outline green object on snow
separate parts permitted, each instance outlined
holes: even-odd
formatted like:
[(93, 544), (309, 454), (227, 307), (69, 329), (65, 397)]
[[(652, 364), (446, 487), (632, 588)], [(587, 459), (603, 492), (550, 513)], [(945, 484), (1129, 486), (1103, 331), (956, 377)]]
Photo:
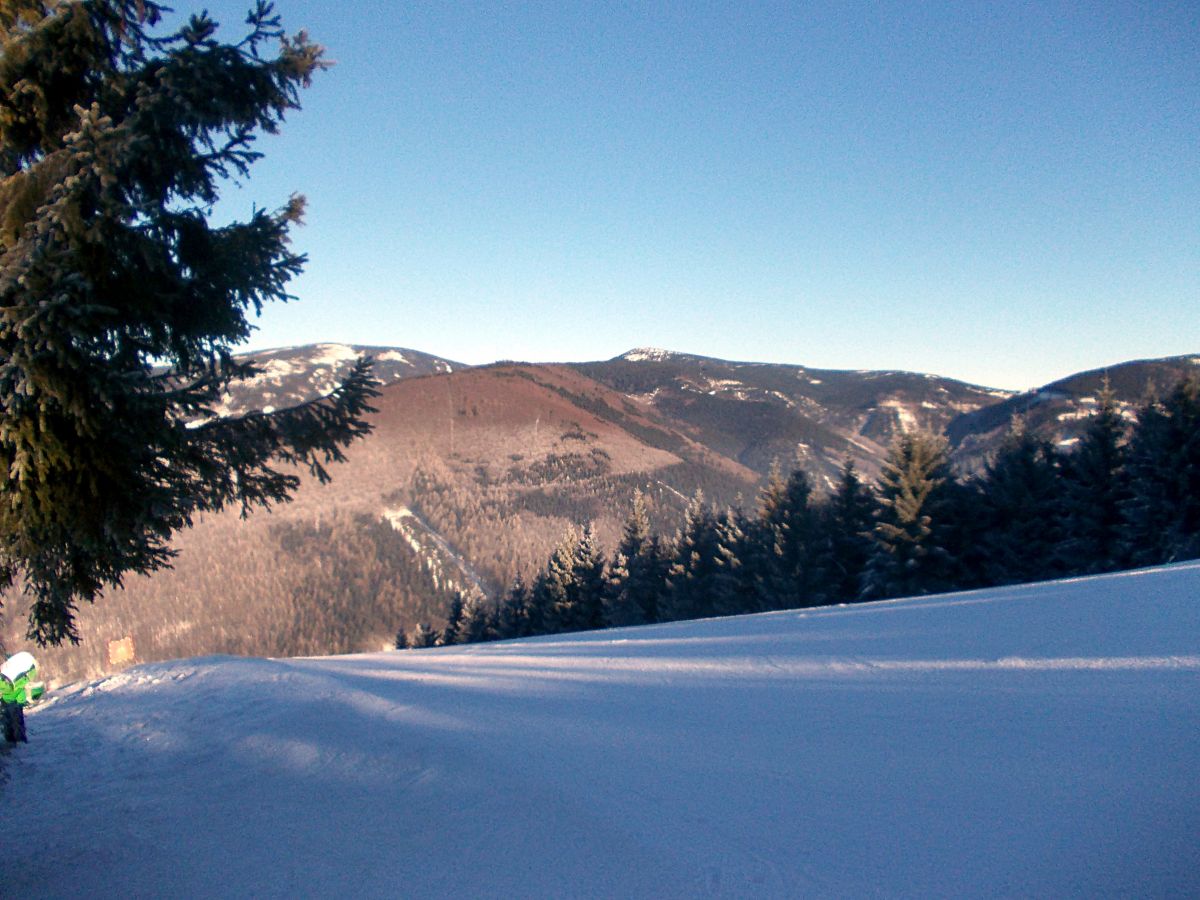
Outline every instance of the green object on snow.
[(0, 668), (0, 702), (26, 705), (42, 696), (45, 692), (44, 683), (36, 681), (37, 675), (36, 664), (32, 655), (26, 652), (20, 652), (9, 658)]

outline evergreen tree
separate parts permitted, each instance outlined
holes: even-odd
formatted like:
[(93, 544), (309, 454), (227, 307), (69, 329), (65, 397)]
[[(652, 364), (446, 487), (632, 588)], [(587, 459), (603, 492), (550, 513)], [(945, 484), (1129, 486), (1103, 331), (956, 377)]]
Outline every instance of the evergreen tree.
[(394, 645), (395, 649), (400, 650), (407, 649), (410, 647), (407, 631), (402, 627), (397, 630)]
[(476, 590), (468, 594), (462, 602), (461, 614), (456, 631), (454, 643), (465, 644), (482, 642), (489, 639), (489, 633), (492, 623), (492, 614), (487, 598), (482, 592)]
[(1125, 560), (1124, 522), (1123, 509), (1130, 499), (1126, 468), (1125, 424), (1117, 409), (1114, 394), (1105, 378), (1096, 415), (1092, 417), (1078, 447), (1062, 461), (1065, 480), (1064, 544), (1065, 564), (1070, 572), (1080, 574), (1108, 571), (1119, 567)]
[(608, 602), (606, 614), (608, 623), (614, 626), (637, 625), (657, 621), (659, 596), (662, 590), (662, 571), (658, 540), (651, 534), (648, 512), (643, 494), (638, 489), (634, 494), (632, 511), (624, 526), (623, 534), (610, 570), (606, 592)]
[(439, 638), (438, 632), (425, 623), (418, 623), (409, 636), (408, 645), (412, 649), (433, 647), (437, 645)]
[[(572, 565), (572, 579), (570, 588), (571, 604), (570, 618), (572, 627), (562, 630), (591, 630), (605, 627), (606, 583), (604, 575), (605, 561), (596, 543), (593, 527), (590, 523), (584, 529), (575, 550)], [(566, 625), (565, 617), (561, 622)]]
[(1049, 443), (1030, 434), (1019, 419), (994, 459), (988, 464), (980, 481), (976, 515), (983, 522), (979, 543), (982, 553), (983, 580), (988, 584), (1008, 584), (1043, 580), (1061, 575), (1060, 547), (1062, 540), (1062, 483), (1058, 469), (1058, 456)]
[(523, 637), (531, 633), (528, 629), (528, 620), (529, 590), (519, 572), (509, 589), (499, 603), (495, 630), (497, 639), (502, 640)]
[(487, 613), (483, 641), (493, 641), (502, 639), (508, 635), (501, 635), (501, 614), (499, 598), (493, 599), (484, 597), (487, 601), (486, 606)]
[(465, 597), (462, 591), (456, 591), (449, 604), (446, 617), (446, 625), (437, 641), (438, 645), (444, 646), (459, 643), (460, 633), (465, 605)]
[(781, 591), (778, 583), (781, 557), (783, 552), (780, 531), (772, 521), (781, 518), (774, 513), (785, 506), (787, 484), (777, 459), (772, 463), (766, 483), (759, 493), (757, 517), (746, 525), (747, 538), (744, 563), (747, 570), (747, 576), (754, 589), (754, 596), (751, 602), (753, 611), (784, 608), (787, 604), (779, 599)]
[(287, 282), (300, 271), (305, 258), (288, 249), (288, 228), (300, 220), (304, 201), (297, 196), (276, 212), (256, 211), (248, 221), (214, 225), (210, 218), (222, 179), (249, 175), (256, 132), (274, 132), (322, 62), (322, 50), (304, 35), (286, 38), (269, 4), (256, 4), (244, 39), (226, 45), (215, 38), (216, 24), (203, 12), (172, 33), (162, 32), (163, 6), (150, 0), (88, 0), (50, 3), (13, 1), (0, 4), (0, 433), (0, 466), (7, 475), (0, 489), (0, 589), (19, 582), (31, 598), (30, 635), (42, 644), (77, 639), (74, 611), (131, 572), (148, 573), (170, 565), (170, 537), (201, 513), (235, 505), (245, 511), (285, 500), (299, 484), (297, 476), (274, 465), (300, 464), (320, 479), (353, 439), (365, 433), (373, 382), (364, 362), (326, 399), (273, 414), (216, 419), (211, 413), (230, 383), (254, 373), (231, 354), (251, 333), (250, 317), (271, 301), (288, 299)]
[(846, 460), (837, 487), (820, 510), (818, 519), (819, 545), (817, 564), (819, 570), (820, 594), (828, 603), (850, 602), (858, 599), (861, 582), (873, 549), (872, 535), (876, 505), (869, 488), (859, 478), (852, 461)]
[(980, 490), (977, 477), (961, 480), (952, 476), (940, 494), (938, 506), (939, 537), (950, 564), (943, 590), (963, 590), (983, 587), (990, 583), (986, 577), (983, 546), (986, 520), (980, 513)]
[(712, 579), (717, 570), (718, 542), (715, 516), (705, 503), (702, 491), (698, 489), (685, 511), (685, 518), (676, 536), (672, 561), (669, 570), (665, 592), (660, 605), (660, 617), (663, 622), (691, 619), (712, 615)]
[(544, 577), (538, 581), (546, 599), (550, 629), (555, 633), (588, 630), (604, 627), (604, 560), (597, 547), (593, 531), (590, 525), (581, 532), (571, 528), (550, 558)]
[(1142, 409), (1132, 435), (1128, 451), (1129, 493), (1124, 506), (1124, 542), (1129, 558), (1137, 565), (1149, 565), (1200, 557), (1200, 377), (1193, 375), (1178, 384), (1162, 402), (1149, 403)]
[(551, 633), (553, 621), (551, 616), (552, 590), (547, 587), (547, 572), (544, 570), (538, 574), (528, 591), (525, 605), (522, 615), (524, 626), (522, 636), (531, 636)]
[(574, 577), (574, 563), (580, 536), (575, 528), (570, 527), (552, 553), (545, 568), (538, 578), (533, 588), (529, 616), (531, 627), (540, 624), (540, 630), (533, 631), (534, 634), (557, 633), (569, 629), (574, 620), (572, 585)]
[(640, 603), (629, 589), (630, 577), (628, 558), (619, 549), (614, 556), (606, 576), (605, 595), (606, 599), (605, 618), (610, 627), (619, 627), (644, 624), (645, 622)]
[(889, 450), (880, 479), (878, 497), (879, 504), (874, 531), (874, 548), (864, 576), (860, 596), (867, 599), (939, 592), (955, 588), (956, 561), (946, 547), (951, 537), (945, 515), (955, 486), (948, 462), (946, 440), (928, 432), (914, 431), (899, 434)]
[(760, 508), (753, 539), (755, 544), (754, 565), (760, 609), (789, 609), (812, 605), (816, 583), (812, 542), (815, 534), (815, 516), (810, 504), (811, 484), (806, 473), (798, 467), (784, 480), (776, 467), (772, 472), (760, 498)]
[(748, 556), (748, 532), (749, 524), (739, 510), (729, 508), (715, 518), (715, 545), (714, 568), (708, 592), (709, 612), (717, 616), (739, 615), (758, 609), (758, 596), (756, 580), (752, 572), (742, 560)]
[(663, 620), (661, 610), (664, 596), (667, 590), (668, 578), (675, 552), (672, 540), (655, 534), (650, 540), (650, 545), (645, 557), (645, 581), (649, 589), (646, 593), (641, 594), (648, 622), (658, 622)]

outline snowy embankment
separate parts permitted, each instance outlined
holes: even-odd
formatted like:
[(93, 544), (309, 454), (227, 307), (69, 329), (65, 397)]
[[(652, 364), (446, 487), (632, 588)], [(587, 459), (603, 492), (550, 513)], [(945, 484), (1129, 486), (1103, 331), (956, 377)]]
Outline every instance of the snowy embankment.
[(658, 896), (1199, 895), (1200, 871), (1200, 562), (1121, 575), (853, 607), (771, 614), (459, 648), (294, 660), (212, 658), (151, 665), (63, 692), (28, 717), (31, 743), (8, 754), (2, 799), (7, 847), (1, 856), (3, 896)]

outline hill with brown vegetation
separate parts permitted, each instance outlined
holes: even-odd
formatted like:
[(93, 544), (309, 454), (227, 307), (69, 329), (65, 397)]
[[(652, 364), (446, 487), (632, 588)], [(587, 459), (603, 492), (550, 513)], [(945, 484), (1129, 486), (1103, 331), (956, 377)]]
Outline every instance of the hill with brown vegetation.
[[(715, 453), (663, 419), (654, 409), (561, 366), (500, 365), (410, 378), (382, 387), (371, 436), (350, 449), (348, 462), (333, 468), (334, 483), (322, 486), (306, 478), (291, 504), (240, 521), (234, 511), (207, 518), (177, 538), (175, 570), (134, 580), (79, 614), (83, 646), (41, 650), (45, 671), (60, 682), (109, 670), (108, 643), (130, 637), (138, 661), (215, 653), (286, 655), (377, 649), (390, 644), (399, 628), (436, 620), (455, 589), (497, 590), (517, 572), (533, 574), (570, 523), (593, 521), (601, 541), (614, 542), (635, 488), (651, 497), (658, 526), (669, 530), (691, 494), (700, 488), (718, 503), (754, 495), (758, 474)], [(5, 646), (19, 646), (24, 625), (20, 599), (9, 597), (2, 614)]]

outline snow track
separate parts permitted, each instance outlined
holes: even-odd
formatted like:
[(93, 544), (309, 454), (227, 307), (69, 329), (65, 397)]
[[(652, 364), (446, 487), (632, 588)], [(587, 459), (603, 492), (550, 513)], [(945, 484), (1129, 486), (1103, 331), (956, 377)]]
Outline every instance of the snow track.
[[(456, 551), (443, 536), (418, 514), (405, 505), (395, 509), (384, 509), (382, 516), (406, 541), (422, 560), (425, 567), (433, 577), (435, 584), (446, 588), (486, 594), (487, 589), (480, 575), (463, 556)], [(447, 573), (447, 568), (457, 571), (459, 577)]]
[(39, 850), (28, 865), (18, 853), (1, 856), (3, 896), (525, 896), (540, 897), (1055, 896), (1196, 896), (1200, 891), (1200, 741), (1200, 563), (1127, 574), (917, 599), (453, 648), (294, 660), (211, 658), (150, 665), (62, 692), (28, 716), (31, 742), (6, 756), (5, 824), (19, 817), (21, 841)]

